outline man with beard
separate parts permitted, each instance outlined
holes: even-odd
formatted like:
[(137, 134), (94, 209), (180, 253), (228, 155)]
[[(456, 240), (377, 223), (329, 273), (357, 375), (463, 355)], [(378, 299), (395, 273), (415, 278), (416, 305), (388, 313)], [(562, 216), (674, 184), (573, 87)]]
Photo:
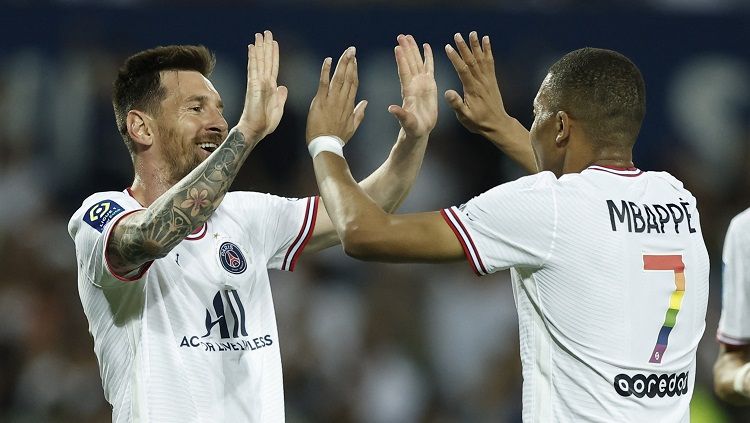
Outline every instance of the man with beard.
[[(114, 84), (113, 104), (118, 128), (131, 154), (136, 176), (131, 187), (121, 192), (100, 192), (89, 197), (71, 219), (68, 229), (76, 244), (80, 297), (92, 334), (106, 398), (112, 404), (114, 422), (149, 421), (159, 422), (202, 421), (283, 422), (284, 414), (279, 345), (267, 269), (293, 270), (299, 255), (337, 244), (339, 239), (319, 198), (290, 199), (249, 192), (227, 192), (240, 167), (256, 144), (278, 126), (287, 96), (286, 87), (277, 85), (279, 49), (270, 32), (255, 35), (255, 43), (248, 46), (247, 88), (243, 112), (236, 127), (230, 130), (222, 114), (222, 100), (208, 78), (215, 59), (203, 46), (167, 46), (141, 52), (127, 59)], [(425, 48), (425, 67), (415, 70), (421, 52), (412, 38), (399, 36), (396, 55), (405, 103), (389, 109), (403, 126), (387, 161), (360, 185), (384, 210), (395, 210), (411, 186), (421, 164), (429, 134), (437, 118), (437, 97), (430, 50)], [(342, 143), (350, 138), (364, 116), (365, 101), (354, 104), (358, 82), (354, 47), (343, 53), (331, 78), (331, 58), (324, 60), (314, 109), (320, 111), (311, 123), (331, 115), (351, 117), (345, 125), (334, 128)]]
[(696, 366), (696, 349), (705, 328), (709, 265), (695, 199), (679, 180), (664, 172), (645, 172), (635, 168), (631, 154), (645, 114), (645, 85), (639, 69), (623, 55), (606, 49), (585, 48), (569, 52), (551, 66), (533, 102), (534, 120), (529, 131), (505, 112), (495, 76), (489, 38), (472, 33), (468, 44), (456, 33), (456, 48), (446, 45), (446, 51), (464, 86), (464, 97), (451, 90), (445, 96), (467, 128), (484, 135), (535, 174), (493, 188), (462, 205), (428, 213), (397, 215), (382, 212), (353, 181), (346, 161), (340, 151), (311, 148), (319, 189), (348, 255), (361, 259), (391, 262), (445, 262), (466, 259), (476, 274), (483, 275), (510, 268), (518, 311), (523, 375), (523, 422), (687, 422)]

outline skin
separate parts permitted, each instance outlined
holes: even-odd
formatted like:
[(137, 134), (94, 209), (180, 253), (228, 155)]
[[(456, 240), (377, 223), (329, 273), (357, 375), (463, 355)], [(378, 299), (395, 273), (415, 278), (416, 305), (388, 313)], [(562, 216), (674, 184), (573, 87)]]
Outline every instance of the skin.
[(717, 395), (723, 400), (736, 405), (746, 405), (750, 404), (750, 373), (745, 375), (742, 393), (735, 392), (734, 387), (734, 379), (737, 372), (742, 366), (750, 361), (750, 345), (738, 346), (734, 346), (721, 343), (720, 350), (713, 369), (714, 379), (714, 389)]
[[(321, 194), (347, 254), (360, 259), (393, 262), (441, 262), (462, 260), (465, 256), (458, 240), (439, 212), (395, 215), (385, 213), (354, 183), (347, 162), (333, 153), (323, 152), (314, 159), (314, 167)], [(458, 101), (457, 93), (449, 91), (446, 96), (464, 125), (483, 134), (507, 134), (492, 141), (515, 151), (515, 158), (526, 168), (554, 172), (558, 177), (566, 173), (577, 173), (591, 165), (629, 167), (633, 165), (630, 146), (605, 150), (595, 149), (583, 125), (564, 111), (551, 109), (546, 98), (550, 88), (546, 77), (534, 100), (535, 119), (527, 137), (515, 119), (499, 119), (512, 127), (502, 128), (489, 123), (493, 116), (506, 116), (499, 93), (483, 97), (473, 94), (483, 90), (464, 86), (465, 97), (463, 102)], [(476, 32), (470, 35), (474, 50), (468, 47), (459, 34), (455, 37), (457, 48), (446, 47), (449, 56), (464, 84), (479, 82), (488, 92), (493, 91), (497, 81), (489, 75), (491, 54), (489, 38), (485, 37), (484, 47), (479, 46)], [(528, 155), (533, 150), (535, 166)], [(482, 77), (468, 78), (468, 73)], [(531, 149), (524, 145), (530, 140)]]
[[(244, 108), (238, 124), (230, 131), (222, 113), (223, 108), (220, 96), (208, 79), (193, 71), (170, 71), (161, 73), (161, 83), (167, 93), (156, 116), (137, 110), (130, 111), (127, 117), (128, 132), (136, 144), (135, 179), (131, 189), (135, 198), (147, 208), (123, 217), (113, 229), (106, 253), (111, 269), (117, 274), (124, 275), (151, 261), (165, 256), (191, 232), (205, 223), (218, 206), (248, 155), (261, 139), (275, 130), (281, 118), (287, 95), (287, 88), (277, 85), (279, 49), (270, 31), (255, 35), (255, 43), (248, 46), (248, 79)], [(433, 74), (421, 74), (401, 81), (404, 105), (394, 106), (394, 115), (408, 123), (400, 132), (396, 143), (384, 164), (361, 183), (362, 190), (389, 213), (402, 202), (415, 179), (422, 161), (429, 133), (434, 126), (437, 114), (436, 88)], [(325, 113), (312, 116), (308, 122), (308, 135), (311, 128), (320, 128), (319, 134), (334, 134), (345, 140), (349, 139), (363, 118), (366, 101), (354, 106), (358, 81), (354, 48), (350, 48), (341, 57), (329, 82), (331, 60), (326, 58), (321, 75), (321, 87), (326, 80), (325, 100), (318, 104), (336, 104), (336, 111), (345, 115), (350, 122), (345, 131), (334, 132), (318, 120), (325, 120)], [(320, 207), (313, 234), (304, 252), (317, 251), (340, 242), (325, 207)], [(220, 146), (210, 154), (197, 146), (203, 142), (215, 142)], [(417, 45), (399, 37), (399, 49), (411, 52)]]

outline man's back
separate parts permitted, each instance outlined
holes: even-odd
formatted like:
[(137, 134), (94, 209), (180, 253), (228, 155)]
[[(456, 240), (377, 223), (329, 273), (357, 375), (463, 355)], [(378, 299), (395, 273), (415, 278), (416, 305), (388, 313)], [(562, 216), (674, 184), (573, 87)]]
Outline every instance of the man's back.
[(708, 290), (708, 257), (702, 237), (694, 198), (677, 180), (665, 173), (607, 168), (592, 166), (580, 173), (565, 175), (558, 180), (547, 172), (502, 185), (469, 202), (457, 213), (478, 253), (474, 263), (480, 275), (511, 266), (519, 316), (522, 361), (524, 369), (524, 421), (688, 421), (690, 399), (695, 378), (695, 351), (703, 332)]

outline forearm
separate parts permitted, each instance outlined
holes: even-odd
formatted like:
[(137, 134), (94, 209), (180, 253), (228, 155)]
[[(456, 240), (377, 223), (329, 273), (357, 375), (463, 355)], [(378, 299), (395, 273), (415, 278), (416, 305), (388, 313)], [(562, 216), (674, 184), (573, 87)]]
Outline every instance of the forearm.
[(122, 269), (133, 268), (148, 261), (164, 256), (194, 230), (206, 222), (219, 205), (249, 153), (254, 145), (246, 143), (243, 133), (236, 129), (230, 132), (227, 138), (218, 149), (190, 173), (158, 198), (146, 210), (116, 225), (108, 250), (113, 267)]
[(536, 161), (531, 145), (529, 131), (516, 119), (509, 116), (507, 119), (491, 128), (487, 128), (481, 133), (510, 158), (521, 166), (530, 173), (533, 174), (538, 172)]
[(740, 369), (748, 362), (746, 353), (743, 350), (727, 351), (725, 346), (722, 344), (720, 353), (714, 366), (714, 389), (717, 395), (725, 401), (738, 405), (745, 405), (750, 404), (750, 390), (747, 389), (748, 384), (747, 382), (748, 376), (746, 373), (742, 385), (741, 393), (735, 390), (735, 380)]
[(385, 162), (369, 176), (360, 182), (360, 187), (386, 212), (393, 212), (402, 204), (414, 183), (421, 167), (427, 144), (428, 136), (412, 139), (406, 136), (405, 130), (401, 129), (396, 142)]
[(345, 160), (331, 153), (324, 152), (317, 155), (313, 160), (316, 177), (322, 198), (327, 212), (341, 241), (346, 249), (347, 234), (351, 234), (361, 223), (367, 221), (366, 217), (369, 216), (375, 219), (381, 219), (385, 217), (385, 213), (374, 200), (367, 195), (362, 187), (356, 183), (351, 174), (348, 165)]

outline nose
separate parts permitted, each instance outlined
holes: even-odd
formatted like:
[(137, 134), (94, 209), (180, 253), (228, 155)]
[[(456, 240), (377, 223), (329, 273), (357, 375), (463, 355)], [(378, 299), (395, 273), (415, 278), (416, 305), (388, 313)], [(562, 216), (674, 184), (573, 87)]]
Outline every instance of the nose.
[(219, 133), (226, 137), (228, 130), (228, 124), (218, 108), (211, 113), (211, 116), (207, 129), (210, 133), (211, 132)]

